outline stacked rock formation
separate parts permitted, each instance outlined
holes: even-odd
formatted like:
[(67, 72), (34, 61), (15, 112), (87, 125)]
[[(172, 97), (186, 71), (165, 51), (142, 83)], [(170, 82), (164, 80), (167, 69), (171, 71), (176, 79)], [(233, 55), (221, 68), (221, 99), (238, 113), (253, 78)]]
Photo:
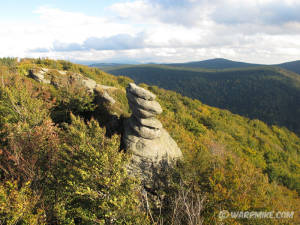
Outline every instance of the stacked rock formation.
[(135, 174), (139, 173), (143, 177), (147, 177), (147, 173), (152, 172), (149, 170), (163, 161), (169, 163), (183, 156), (182, 155), (181, 151), (175, 142), (164, 128), (159, 120), (154, 117), (162, 113), (162, 109), (159, 103), (155, 100), (156, 96), (149, 91), (138, 86), (133, 83), (130, 83), (126, 90), (129, 105), (132, 111), (132, 116), (125, 121), (124, 128), (123, 141), (125, 149), (132, 153), (132, 161), (128, 169)]

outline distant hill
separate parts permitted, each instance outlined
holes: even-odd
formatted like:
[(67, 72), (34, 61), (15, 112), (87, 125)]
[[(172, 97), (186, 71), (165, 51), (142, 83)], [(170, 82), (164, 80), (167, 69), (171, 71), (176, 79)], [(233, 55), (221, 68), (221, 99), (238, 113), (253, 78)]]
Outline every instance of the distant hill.
[(96, 67), (101, 69), (105, 71), (108, 70), (118, 67), (125, 66), (130, 66), (130, 64), (113, 63), (112, 63), (94, 63), (96, 64), (91, 64), (90, 67)]
[(106, 67), (119, 66), (124, 65), (128, 65), (130, 64), (126, 64), (114, 63), (97, 63), (89, 65), (92, 67)]
[[(158, 63), (147, 63), (147, 65), (156, 65), (176, 67), (185, 68), (204, 69), (213, 70), (232, 69), (245, 68), (263, 66), (274, 66), (282, 68), (300, 74), (300, 60), (278, 64), (271, 65), (261, 64), (256, 64), (234, 61), (222, 58), (214, 58), (216, 59), (211, 59), (207, 60), (191, 62), (181, 63), (168, 63), (164, 64)], [(139, 63), (94, 63), (89, 65), (91, 66), (89, 67), (96, 67), (106, 71), (112, 70), (112, 69), (135, 65), (142, 65)]]
[(158, 65), (139, 65), (137, 66), (123, 66), (108, 70), (108, 72), (117, 75), (122, 75), (130, 77), (137, 83), (145, 83), (158, 86), (166, 89), (173, 90), (191, 98), (198, 99), (204, 103), (213, 106), (230, 110), (231, 112), (252, 118), (257, 118), (268, 123), (286, 127), (300, 134), (300, 104), (300, 76), (292, 72), (277, 67), (267, 66), (220, 70), (208, 70), (193, 68), (182, 68)]
[(290, 62), (288, 62), (276, 65), (280, 67), (294, 72), (300, 74), (300, 60), (296, 61)]
[(236, 68), (240, 68), (253, 67), (260, 66), (259, 64), (255, 64), (240, 62), (233, 61), (221, 58), (217, 58), (215, 59), (211, 59), (202, 61), (192, 62), (182, 63), (178, 63), (164, 64), (164, 65), (180, 67), (193, 68), (216, 69), (223, 69)]
[[(180, 63), (160, 64), (162, 65), (179, 67), (190, 68), (198, 68), (216, 70), (228, 69), (241, 68), (245, 68), (263, 66), (269, 66), (269, 65), (263, 64), (254, 64), (229, 60), (221, 58), (214, 58), (216, 59), (211, 59), (207, 60), (192, 62)], [(284, 69), (300, 74), (300, 60), (296, 61), (295, 61), (278, 64), (271, 65), (272, 66), (277, 66)]]
[[(262, 64), (254, 64), (229, 60), (221, 58), (214, 58), (216, 59), (211, 59), (207, 60), (192, 62), (180, 63), (160, 64), (162, 65), (179, 67), (190, 68), (197, 68), (208, 69), (217, 70), (224, 69), (245, 68), (261, 66), (268, 66), (270, 65)], [(296, 61), (295, 61), (271, 65), (273, 66), (277, 66), (284, 69), (300, 74), (300, 60)]]

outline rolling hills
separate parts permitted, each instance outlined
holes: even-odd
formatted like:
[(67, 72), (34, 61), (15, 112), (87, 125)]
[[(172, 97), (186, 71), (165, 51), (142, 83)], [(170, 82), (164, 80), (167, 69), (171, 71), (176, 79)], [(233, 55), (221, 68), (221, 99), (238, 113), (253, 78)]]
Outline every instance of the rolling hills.
[[(282, 68), (296, 73), (300, 74), (300, 60), (278, 64), (269, 65), (265, 64), (256, 64), (240, 62), (225, 59), (221, 58), (214, 58), (216, 59), (212, 59), (201, 61), (182, 63), (161, 64), (163, 65), (179, 67), (190, 68), (208, 69), (217, 70), (228, 69), (245, 68), (263, 66), (273, 66)], [(119, 66), (121, 65), (117, 65), (115, 66)]]
[(204, 103), (213, 106), (229, 110), (232, 112), (254, 119), (256, 118), (264, 121), (269, 124), (273, 125), (284, 126), (300, 135), (300, 76), (293, 72), (278, 67), (268, 66), (252, 66), (254, 67), (217, 70), (193, 68), (168, 66), (151, 64), (152, 65), (142, 65), (120, 66), (105, 70), (116, 75), (122, 75), (130, 77), (138, 83), (145, 83), (158, 86), (166, 89), (173, 90), (191, 98), (198, 99)]
[(193, 62), (181, 63), (177, 63), (165, 64), (163, 65), (179, 67), (192, 68), (214, 69), (223, 69), (242, 68), (252, 67), (261, 66), (258, 64), (253, 64), (249, 63), (239, 62), (234, 61), (221, 58), (214, 58), (216, 59), (212, 59), (201, 61)]
[(297, 60), (297, 61), (282, 63), (283, 64), (279, 64), (276, 66), (283, 68), (294, 72), (300, 74), (300, 60)]
[[(214, 58), (216, 59), (211, 59), (207, 60), (191, 62), (181, 63), (168, 63), (164, 64), (156, 63), (148, 63), (151, 64), (158, 65), (162, 65), (174, 67), (187, 68), (193, 68), (204, 69), (215, 70), (230, 69), (245, 68), (263, 66), (270, 66), (279, 67), (296, 73), (300, 74), (300, 60), (294, 61), (278, 64), (269, 65), (263, 64), (257, 64), (241, 62), (234, 61), (222, 58)], [(90, 64), (91, 67), (97, 67), (107, 71), (128, 66), (137, 65), (142, 65), (140, 64), (136, 64), (132, 63), (128, 64), (112, 63), (93, 63), (95, 64)]]

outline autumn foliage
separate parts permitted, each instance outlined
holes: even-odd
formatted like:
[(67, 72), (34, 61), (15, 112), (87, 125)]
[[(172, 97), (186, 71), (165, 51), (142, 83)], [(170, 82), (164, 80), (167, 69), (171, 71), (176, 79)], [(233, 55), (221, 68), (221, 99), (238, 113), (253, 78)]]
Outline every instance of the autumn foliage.
[[(119, 121), (130, 114), (123, 89), (131, 79), (124, 77), (118, 78), (96, 69), (65, 62), (46, 59), (27, 59), (17, 63), (14, 59), (1, 59), (0, 64), (0, 224), (166, 224), (299, 224), (299, 216), (297, 211), (300, 207), (299, 191), (300, 174), (299, 161), (300, 138), (285, 128), (271, 127), (258, 120), (252, 120), (232, 114), (228, 111), (206, 106), (199, 101), (184, 97), (177, 93), (145, 85), (141, 85), (155, 93), (164, 111), (159, 119), (183, 151), (184, 157), (174, 168), (169, 168), (163, 171), (163, 178), (157, 190), (147, 193), (141, 187), (138, 179), (127, 174), (126, 166), (129, 162), (130, 155), (120, 150), (121, 136), (120, 131), (107, 133), (110, 113), (117, 113)], [(28, 69), (42, 67), (80, 73), (102, 84), (115, 86), (119, 90), (112, 93), (117, 101), (117, 107), (97, 106), (93, 100), (93, 96), (75, 87), (57, 88), (47, 84), (40, 84), (26, 76)], [(221, 210), (236, 211), (295, 211), (295, 216), (291, 219), (240, 219), (228, 218), (220, 221), (219, 214)]]

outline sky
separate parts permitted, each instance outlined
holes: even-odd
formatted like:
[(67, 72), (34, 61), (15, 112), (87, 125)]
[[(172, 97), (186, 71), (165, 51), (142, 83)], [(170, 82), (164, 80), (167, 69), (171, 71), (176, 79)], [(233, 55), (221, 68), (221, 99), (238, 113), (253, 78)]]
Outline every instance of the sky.
[(164, 63), (198, 61), (215, 58), (224, 58), (237, 61), (265, 64), (273, 64), (296, 60), (300, 60), (300, 0), (84, 0), (25, 0), (14, 0), (6, 1), (0, 0), (0, 57), (44, 57), (81, 62), (90, 62), (141, 63), (155, 62)]

